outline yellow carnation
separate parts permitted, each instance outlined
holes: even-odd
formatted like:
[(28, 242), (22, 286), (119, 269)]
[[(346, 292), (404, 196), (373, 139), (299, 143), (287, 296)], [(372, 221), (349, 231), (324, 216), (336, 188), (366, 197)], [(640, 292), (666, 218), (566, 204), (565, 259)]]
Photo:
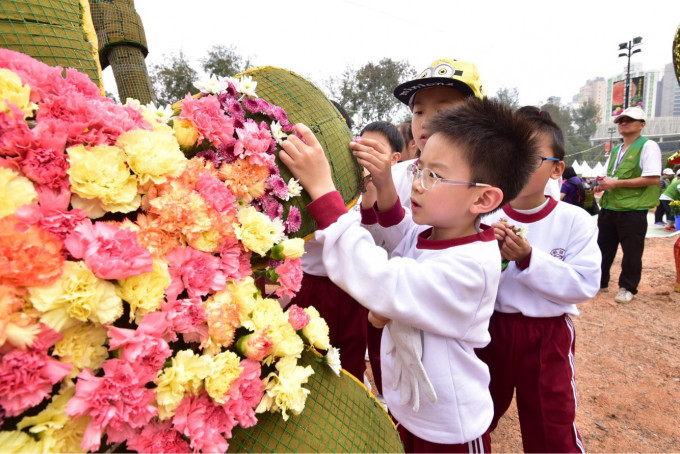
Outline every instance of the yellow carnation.
[(93, 218), (99, 217), (106, 212), (131, 212), (140, 207), (141, 198), (138, 193), (136, 177), (131, 174), (126, 162), (126, 154), (118, 147), (100, 145), (87, 149), (82, 145), (77, 145), (67, 149), (70, 160), (69, 174), (73, 195), (72, 202), (73, 206), (87, 211), (89, 216)]
[(296, 358), (300, 357), (304, 348), (304, 344), (302, 340), (290, 324), (286, 323), (285, 325), (273, 326), (267, 331), (273, 343), (272, 356), (265, 359), (265, 364), (270, 364), (274, 357), (292, 357)]
[(75, 419), (66, 415), (64, 411), (69, 400), (74, 396), (75, 388), (71, 387), (60, 392), (49, 404), (45, 409), (35, 416), (23, 418), (17, 426), (18, 430), (28, 428), (30, 433), (37, 437), (43, 452), (84, 452), (80, 445), (90, 418), (86, 416)]
[(285, 258), (296, 259), (303, 256), (305, 252), (304, 247), (304, 240), (300, 238), (294, 238), (292, 239), (285, 239), (272, 248), (270, 255), (274, 260), (284, 260)]
[(288, 324), (288, 318), (281, 307), (280, 303), (276, 300), (265, 298), (266, 299), (258, 298), (251, 314), (250, 321), (246, 326), (255, 330), (262, 329), (268, 326), (278, 326)]
[(302, 330), (303, 335), (307, 338), (314, 347), (321, 349), (326, 350), (330, 347), (329, 332), (329, 328), (325, 321), (320, 315), (317, 309), (311, 306), (304, 309), (304, 310), (310, 318), (309, 322)]
[(59, 332), (86, 321), (102, 324), (111, 324), (123, 314), (123, 307), (121, 299), (116, 294), (114, 285), (110, 282), (98, 278), (81, 262), (75, 262), (65, 261), (64, 266), (64, 272), (55, 282), (47, 286), (37, 286), (29, 288), (29, 300), (35, 308), (42, 312), (41, 321)]
[(263, 257), (272, 247), (283, 239), (284, 235), (284, 227), (280, 219), (271, 220), (266, 214), (259, 212), (252, 206), (248, 206), (238, 211), (238, 219), (239, 223), (234, 224), (235, 233), (246, 249), (257, 253)]
[(236, 282), (232, 281), (227, 282), (226, 290), (232, 294), (234, 301), (238, 306), (239, 310), (239, 318), (242, 325), (247, 321), (255, 305), (259, 298), (260, 292), (251, 276), (248, 276)]
[(0, 218), (14, 213), (19, 206), (37, 202), (37, 193), (31, 181), (27, 178), (7, 168), (0, 167)]
[(235, 302), (231, 293), (227, 290), (223, 290), (215, 293), (205, 300), (203, 304), (208, 326), (208, 337), (207, 341), (203, 346), (206, 352), (220, 352), (222, 347), (228, 347), (232, 345), (236, 329), (240, 327), (239, 307)]
[(24, 432), (17, 430), (13, 431), (0, 431), (0, 447), (2, 448), (2, 452), (7, 454), (12, 453), (42, 453), (41, 444), (33, 439), (33, 438)]
[(283, 357), (288, 356), (299, 357), (303, 351), (304, 345), (300, 337), (292, 327), (288, 321), (288, 316), (283, 311), (279, 302), (272, 299), (260, 299), (257, 300), (249, 319), (243, 325), (254, 331), (265, 329), (273, 343), (272, 352), (265, 360), (265, 364), (271, 364), (275, 357)]
[(196, 355), (190, 350), (181, 350), (172, 359), (172, 365), (164, 369), (162, 373), (156, 378), (155, 382), (157, 386), (155, 390), (160, 420), (168, 419), (174, 415), (174, 411), (179, 405), (184, 397), (185, 393), (190, 393), (197, 394), (202, 388), (204, 380), (210, 371), (211, 362), (209, 357)]
[(168, 176), (179, 176), (185, 167), (187, 160), (180, 148), (176, 138), (171, 133), (165, 132), (143, 130), (139, 129), (126, 132), (119, 136), (116, 145), (124, 150), (127, 157), (127, 161), (131, 169), (137, 176), (140, 184), (144, 185), (151, 181), (156, 184), (164, 183)]
[(188, 148), (193, 146), (197, 141), (199, 137), (199, 131), (191, 120), (184, 118), (177, 118), (173, 120), (173, 131), (176, 139), (180, 146)]
[(302, 387), (302, 384), (307, 383), (308, 377), (314, 374), (313, 369), (309, 366), (302, 367), (297, 365), (297, 360), (293, 357), (285, 357), (276, 363), (276, 368), (279, 374), (272, 373), (268, 376), (264, 395), (256, 410), (257, 413), (268, 411), (274, 412), (281, 411), (284, 421), (288, 419), (288, 412), (298, 415), (303, 411), (307, 396), (310, 391)]
[(23, 85), (21, 79), (17, 74), (10, 70), (4, 68), (0, 70), (0, 111), (10, 112), (7, 104), (14, 104), (20, 108), (24, 113), (24, 118), (32, 116), (34, 110), (39, 107), (30, 101), (30, 85)]
[(206, 357), (211, 359), (212, 363), (209, 374), (205, 380), (205, 388), (208, 393), (216, 402), (221, 404), (226, 402), (225, 397), (232, 383), (239, 377), (243, 370), (239, 365), (240, 361), (238, 356), (234, 352), (226, 351), (211, 357)]
[(54, 348), (53, 355), (59, 357), (65, 362), (74, 366), (69, 376), (74, 378), (83, 368), (87, 368), (97, 371), (108, 357), (108, 351), (105, 344), (108, 340), (107, 329), (90, 323), (85, 323), (71, 327), (63, 332), (63, 338), (55, 344)]
[(169, 273), (167, 264), (159, 260), (153, 260), (153, 271), (134, 276), (121, 280), (117, 280), (116, 291), (117, 295), (130, 305), (130, 320), (140, 317), (150, 312), (154, 312), (160, 308), (161, 303), (164, 299), (165, 291), (171, 284), (171, 278)]

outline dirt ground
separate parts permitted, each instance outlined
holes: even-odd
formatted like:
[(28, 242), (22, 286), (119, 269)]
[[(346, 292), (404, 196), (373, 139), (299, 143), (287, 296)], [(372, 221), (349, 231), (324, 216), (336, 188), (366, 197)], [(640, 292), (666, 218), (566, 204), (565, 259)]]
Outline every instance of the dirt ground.
[[(639, 292), (630, 304), (617, 304), (613, 299), (618, 290), (617, 281), (620, 270), (621, 253), (620, 248), (612, 269), (609, 292), (601, 292), (593, 299), (580, 305), (581, 316), (573, 320), (576, 330), (576, 378), (578, 397), (577, 425), (587, 452), (680, 452), (680, 318), (678, 314), (680, 306), (680, 294), (674, 291), (676, 276), (672, 247), (679, 236), (656, 238), (647, 238), (643, 258), (643, 272)], [(492, 448), (494, 452), (523, 452), (516, 409), (514, 403), (492, 435)]]

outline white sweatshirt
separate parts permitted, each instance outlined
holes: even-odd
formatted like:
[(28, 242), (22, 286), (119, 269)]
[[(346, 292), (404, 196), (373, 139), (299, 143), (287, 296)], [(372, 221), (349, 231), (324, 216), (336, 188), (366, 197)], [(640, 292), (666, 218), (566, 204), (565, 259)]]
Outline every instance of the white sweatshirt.
[(438, 398), (434, 405), (421, 394), (419, 412), (414, 413), (410, 405), (400, 406), (400, 389), (392, 390), (394, 353), (388, 354), (393, 344), (388, 330), (383, 330), (381, 357), (384, 396), (391, 413), (408, 430), (422, 439), (441, 444), (464, 443), (475, 439), (485, 432), (492, 420), (493, 406), (488, 389), (489, 373), (485, 364), (477, 358), (474, 349), (484, 347), (490, 340), (488, 328), (500, 276), (500, 253), (491, 228), (484, 226), (477, 235), (445, 241), (428, 240), (431, 228), (415, 225), (398, 201), (392, 209), (377, 214), (380, 224), (386, 227), (386, 246), (391, 253), (376, 245), (371, 235), (353, 215), (347, 215), (339, 193), (333, 192), (318, 199), (307, 207), (319, 224), (315, 237), (323, 246), (323, 262), (330, 279), (368, 309), (421, 330), (423, 353), (422, 363), (433, 385)]

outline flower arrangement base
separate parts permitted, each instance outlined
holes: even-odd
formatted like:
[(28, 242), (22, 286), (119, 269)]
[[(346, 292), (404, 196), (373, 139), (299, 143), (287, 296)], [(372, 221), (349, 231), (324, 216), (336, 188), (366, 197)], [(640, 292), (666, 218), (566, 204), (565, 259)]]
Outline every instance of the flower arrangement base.
[[(359, 165), (352, 153), (349, 144), (353, 137), (352, 133), (339, 112), (321, 90), (312, 83), (294, 72), (276, 67), (264, 66), (251, 68), (237, 76), (248, 76), (257, 81), (257, 91), (259, 96), (284, 109), (291, 124), (304, 123), (313, 131), (323, 148), (330, 163), (333, 180), (346, 205), (350, 206), (354, 204), (358, 197), (362, 179), (362, 173)], [(302, 218), (300, 229), (293, 236), (302, 238), (313, 233), (316, 228), (316, 223), (305, 207), (312, 200), (305, 191), (301, 196), (293, 199), (289, 202), (300, 210)], [(287, 181), (293, 176), (277, 158), (277, 162), (283, 179)]]
[(343, 370), (339, 378), (325, 364), (319, 361), (321, 357), (309, 350), (305, 350), (300, 365), (310, 365), (315, 371), (305, 386), (311, 391), (307, 399), (304, 411), (299, 415), (293, 415), (284, 422), (279, 414), (267, 413), (258, 415), (258, 422), (256, 426), (246, 429), (239, 427), (234, 429), (233, 436), (230, 440), (229, 452), (405, 452), (394, 425), (382, 406), (368, 390), (355, 378)]

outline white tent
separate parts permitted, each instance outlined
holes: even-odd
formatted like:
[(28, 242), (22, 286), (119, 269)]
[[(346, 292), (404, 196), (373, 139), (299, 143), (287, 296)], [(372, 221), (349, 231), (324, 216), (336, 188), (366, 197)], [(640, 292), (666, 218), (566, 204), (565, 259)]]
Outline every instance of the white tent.
[(606, 172), (606, 170), (603, 164), (599, 162), (594, 166), (593, 171), (595, 174), (594, 176), (604, 175)]
[(587, 162), (584, 161), (582, 165), (580, 166), (580, 170), (579, 174), (583, 177), (593, 177), (592, 172), (593, 174), (593, 169), (589, 166)]
[(572, 167), (577, 175), (581, 173), (580, 170), (580, 165), (577, 160), (574, 160)]

